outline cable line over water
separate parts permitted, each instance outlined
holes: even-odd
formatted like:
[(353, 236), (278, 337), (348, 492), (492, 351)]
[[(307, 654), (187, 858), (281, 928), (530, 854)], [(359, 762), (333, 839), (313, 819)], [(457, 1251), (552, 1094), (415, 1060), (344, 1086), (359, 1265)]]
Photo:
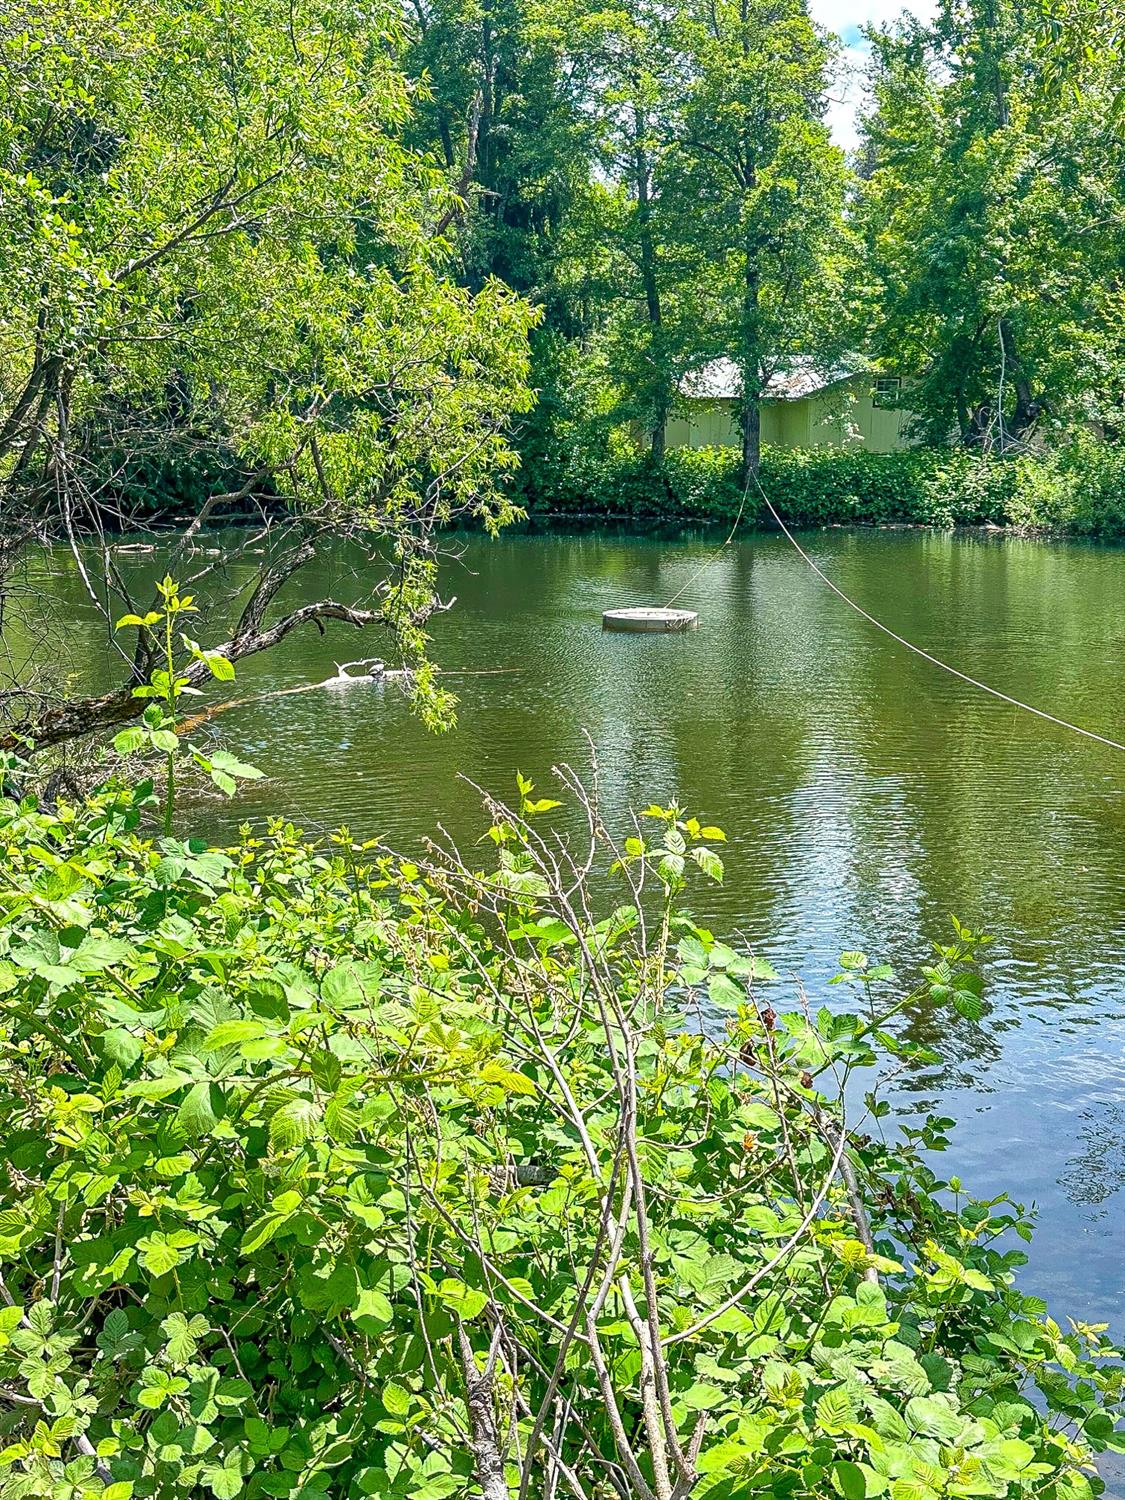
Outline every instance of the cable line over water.
[(711, 554), (669, 601), (669, 606), (680, 598), (712, 564), (732, 542), (742, 518), (752, 481), (756, 487), (769, 513), (785, 537), (809, 568), (834, 595), (867, 622), (902, 647), (963, 682), (997, 699), (1036, 717), (1125, 754), (1125, 744), (1029, 704), (962, 671), (906, 638), (882, 622), (843, 591), (817, 564), (799, 543), (770, 500), (756, 474), (751, 473), (744, 488), (740, 505), (733, 525), (722, 545)]

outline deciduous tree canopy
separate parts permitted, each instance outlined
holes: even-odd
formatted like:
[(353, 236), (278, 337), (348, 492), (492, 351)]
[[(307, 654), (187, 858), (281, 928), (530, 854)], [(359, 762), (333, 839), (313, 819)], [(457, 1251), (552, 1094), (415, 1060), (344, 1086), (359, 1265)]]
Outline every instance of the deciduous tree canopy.
[[(115, 0), (20, 0), (0, 22), (0, 57), (9, 105), (0, 136), (0, 481), (7, 562), (28, 537), (50, 531), (72, 536), (135, 520), (136, 474), (150, 464), (166, 470), (204, 458), (219, 475), (197, 498), (203, 516), (225, 501), (253, 502), (273, 519), (270, 559), (249, 616), (235, 614), (227, 629), (250, 642), (282, 582), (327, 533), (362, 536), (383, 545), (382, 569), (368, 584), (374, 614), (395, 628), (406, 655), (418, 657), (434, 592), (430, 538), (435, 527), (465, 514), (500, 523), (508, 510), (495, 482), (514, 461), (506, 433), (512, 413), (526, 406), (528, 304), (492, 277), (468, 289), (450, 274), (447, 232), (458, 203), (440, 165), (404, 142), (418, 90), (401, 70), (405, 31), (395, 8), (254, 0), (231, 8), (178, 0), (138, 7)], [(98, 569), (90, 591), (111, 610), (142, 608), (113, 566)]]

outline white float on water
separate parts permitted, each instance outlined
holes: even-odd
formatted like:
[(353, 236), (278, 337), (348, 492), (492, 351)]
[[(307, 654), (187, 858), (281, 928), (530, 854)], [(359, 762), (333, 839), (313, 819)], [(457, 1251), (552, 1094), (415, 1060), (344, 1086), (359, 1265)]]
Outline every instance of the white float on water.
[(698, 622), (698, 613), (689, 610), (655, 607), (631, 607), (604, 611), (603, 616), (603, 628), (607, 630), (629, 632), (667, 632), (694, 629)]

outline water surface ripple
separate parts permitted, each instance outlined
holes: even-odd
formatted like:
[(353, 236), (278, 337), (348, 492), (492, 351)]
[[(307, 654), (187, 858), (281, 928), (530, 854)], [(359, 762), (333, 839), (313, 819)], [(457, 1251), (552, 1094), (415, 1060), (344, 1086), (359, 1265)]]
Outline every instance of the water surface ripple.
[[(460, 696), (459, 727), (442, 738), (426, 733), (393, 686), (263, 699), (214, 721), (226, 742), (269, 774), (227, 806), (198, 809), (211, 834), (230, 835), (241, 821), (287, 811), (313, 831), (341, 825), (409, 847), (440, 823), (463, 840), (480, 830), (475, 797), (456, 773), (507, 794), (517, 768), (545, 785), (553, 763), (585, 761), (584, 730), (597, 746), (603, 802), (611, 814), (674, 797), (728, 830), (727, 883), (695, 895), (696, 910), (718, 928), (740, 930), (820, 999), (839, 950), (856, 946), (910, 971), (954, 913), (999, 935), (988, 965), (988, 1013), (981, 1028), (918, 1013), (910, 1030), (941, 1048), (947, 1061), (905, 1081), (906, 1103), (956, 1115), (956, 1170), (980, 1194), (1009, 1190), (1042, 1209), (1028, 1280), (1046, 1293), (1055, 1313), (1125, 1325), (1125, 879), (1125, 757), (1005, 706), (897, 648), (838, 603), (779, 536), (755, 537), (731, 545), (681, 602), (701, 611), (699, 631), (666, 637), (602, 634), (599, 614), (607, 607), (665, 602), (691, 576), (715, 538), (668, 540), (590, 533), (467, 541), (443, 584), (459, 601), (435, 626), (437, 658), (448, 669), (513, 669), (500, 675), (450, 677)], [(929, 533), (825, 531), (806, 540), (819, 565), (852, 597), (909, 639), (1014, 696), (1117, 739), (1125, 737), (1124, 551), (1111, 548)], [(312, 632), (239, 669), (238, 696), (318, 679), (365, 647), (342, 628), (323, 638)], [(301, 597), (320, 595), (350, 563), (341, 555), (300, 580)], [(81, 601), (56, 554), (56, 585), (83, 618)]]

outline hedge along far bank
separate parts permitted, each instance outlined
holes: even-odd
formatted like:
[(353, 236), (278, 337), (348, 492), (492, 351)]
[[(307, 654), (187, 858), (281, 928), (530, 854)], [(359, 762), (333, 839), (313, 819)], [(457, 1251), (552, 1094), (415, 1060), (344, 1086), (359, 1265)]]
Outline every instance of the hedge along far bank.
[[(887, 453), (834, 449), (789, 450), (770, 448), (763, 455), (759, 477), (762, 488), (785, 521), (798, 526), (908, 523), (933, 526), (986, 525), (1099, 537), (1125, 536), (1125, 448), (1086, 442), (1042, 454), (988, 459), (957, 450), (918, 448)], [(660, 467), (646, 454), (622, 452), (590, 457), (576, 452), (543, 483), (543, 468), (523, 499), (532, 514), (734, 520), (743, 501), (739, 454), (731, 448), (670, 449)], [(768, 523), (768, 513), (759, 493), (752, 489), (745, 502), (744, 521), (750, 526)]]

